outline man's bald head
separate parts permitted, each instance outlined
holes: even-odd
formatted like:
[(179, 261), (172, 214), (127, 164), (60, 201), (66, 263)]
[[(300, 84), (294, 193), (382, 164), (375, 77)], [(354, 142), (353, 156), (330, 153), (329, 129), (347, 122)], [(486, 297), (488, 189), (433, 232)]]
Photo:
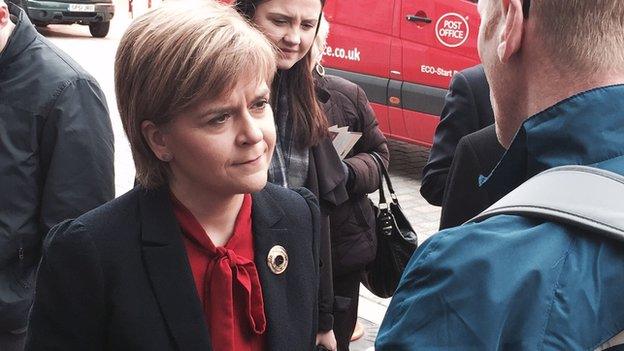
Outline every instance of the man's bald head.
[[(525, 12), (524, 16), (534, 24), (534, 33), (541, 43), (542, 48), (552, 59), (563, 67), (573, 70), (624, 70), (624, 1), (620, 0), (519, 0)], [(488, 17), (489, 23), (485, 23), (486, 28), (492, 28), (495, 22), (506, 15), (511, 0), (479, 0), (484, 11), (489, 11), (493, 15)]]
[(596, 87), (624, 83), (624, 0), (480, 0), (478, 6), (482, 20), (479, 35), (479, 51), (489, 82), (499, 141), (507, 147), (521, 124), (526, 118), (568, 97)]

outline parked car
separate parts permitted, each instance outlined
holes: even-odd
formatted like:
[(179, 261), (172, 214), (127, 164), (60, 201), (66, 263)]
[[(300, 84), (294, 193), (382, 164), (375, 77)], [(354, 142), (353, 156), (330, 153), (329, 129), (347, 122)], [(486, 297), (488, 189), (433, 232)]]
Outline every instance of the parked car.
[(450, 80), (455, 72), (479, 63), (477, 51), (477, 37), (480, 20), (476, 7), (476, 1), (460, 0), (328, 0), (324, 10), (331, 27), (323, 61), (327, 72), (344, 77), (361, 86), (366, 92), (379, 121), (381, 129), (388, 137), (427, 146), (431, 145)]
[(11, 0), (21, 7), (25, 10), (30, 20), (37, 26), (45, 27), (50, 24), (72, 24), (77, 23), (89, 26), (89, 31), (93, 37), (102, 38), (108, 34), (110, 26), (110, 22), (114, 15), (115, 9), (114, 5), (111, 0), (69, 0), (69, 2), (65, 0)]

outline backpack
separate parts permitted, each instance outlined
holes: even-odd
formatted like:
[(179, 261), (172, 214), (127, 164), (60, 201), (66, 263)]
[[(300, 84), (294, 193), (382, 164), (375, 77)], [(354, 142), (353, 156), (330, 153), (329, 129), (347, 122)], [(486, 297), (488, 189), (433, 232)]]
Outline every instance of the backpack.
[[(589, 232), (620, 241), (624, 241), (624, 176), (605, 170), (584, 166), (561, 166), (544, 171), (531, 178), (468, 222), (479, 221), (500, 214), (510, 214), (543, 219), (580, 228)], [(594, 350), (615, 351), (624, 348), (624, 331)]]
[(551, 221), (574, 226), (615, 240), (624, 241), (624, 176), (608, 171), (591, 167), (574, 165), (555, 167), (538, 174), (525, 182), (468, 222), (480, 221), (498, 214), (510, 214), (545, 219)]

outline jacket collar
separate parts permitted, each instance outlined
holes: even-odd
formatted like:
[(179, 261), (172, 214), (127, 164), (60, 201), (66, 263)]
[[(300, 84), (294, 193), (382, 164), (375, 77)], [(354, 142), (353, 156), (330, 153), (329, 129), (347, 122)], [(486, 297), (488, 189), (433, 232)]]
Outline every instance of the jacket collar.
[(153, 190), (136, 189), (139, 193), (139, 206), (141, 226), (142, 254), (148, 277), (166, 323), (179, 351), (211, 350), (207, 327), (203, 315), (200, 301), (197, 295), (192, 274), (182, 239), (180, 228), (175, 218), (169, 193), (168, 188), (166, 186)]
[(38, 34), (35, 28), (30, 21), (23, 10), (10, 2), (7, 2), (10, 14), (15, 16), (17, 19), (16, 25), (4, 49), (0, 54), (0, 67), (4, 67), (15, 60), (13, 59), (23, 52), (36, 38)]
[(314, 74), (315, 82), (315, 92), (317, 96), (317, 100), (323, 104), (325, 104), (329, 101), (331, 97), (331, 93), (326, 89), (326, 80), (324, 76), (321, 76), (317, 73)]
[[(141, 224), (142, 253), (147, 272), (164, 318), (176, 344), (181, 351), (210, 350), (210, 342), (200, 302), (196, 290), (178, 222), (175, 218), (168, 188), (165, 186), (154, 190), (135, 189), (140, 192), (139, 201)], [(252, 209), (255, 261), (260, 278), (264, 296), (289, 296), (293, 292), (289, 292), (281, 277), (272, 273), (267, 266), (267, 257), (270, 249), (276, 245), (283, 245), (287, 238), (287, 229), (283, 227), (281, 219), (285, 216), (283, 206), (271, 194), (272, 184), (267, 184), (267, 188), (253, 195)], [(288, 349), (287, 345), (276, 347), (285, 343), (274, 332), (290, 329), (279, 312), (288, 310), (287, 302), (293, 300), (288, 298), (265, 299), (265, 310), (270, 327), (267, 337), (271, 349)]]
[(624, 97), (624, 85), (614, 85), (594, 89), (572, 96), (529, 118), (522, 124), (510, 147), (489, 176), (480, 178), (479, 182), (493, 194), (495, 198), (499, 198), (531, 177), (547, 169), (563, 165), (590, 165), (624, 155)]
[[(272, 272), (267, 263), (268, 255), (271, 249), (277, 245), (283, 246), (288, 253), (290, 248), (297, 245), (289, 236), (289, 230), (286, 222), (281, 220), (285, 214), (283, 205), (274, 194), (278, 186), (268, 183), (264, 190), (253, 195), (252, 215), (253, 225), (255, 263), (260, 278), (264, 300), (265, 310), (268, 328), (267, 333), (267, 349), (274, 350), (286, 350), (293, 349), (293, 343), (308, 337), (311, 330), (302, 331), (300, 325), (296, 321), (301, 318), (291, 312), (295, 311), (292, 304), (301, 293), (289, 287), (287, 277), (289, 273), (279, 275)], [(284, 336), (290, 334), (297, 336), (293, 339)], [(290, 230), (297, 230), (297, 228), (290, 228)], [(313, 287), (319, 283), (313, 283)]]
[(252, 194), (252, 215), (254, 227), (269, 228), (273, 227), (285, 216), (285, 212), (283, 211), (282, 206), (270, 193), (271, 189), (278, 187), (268, 182), (266, 186), (262, 191)]

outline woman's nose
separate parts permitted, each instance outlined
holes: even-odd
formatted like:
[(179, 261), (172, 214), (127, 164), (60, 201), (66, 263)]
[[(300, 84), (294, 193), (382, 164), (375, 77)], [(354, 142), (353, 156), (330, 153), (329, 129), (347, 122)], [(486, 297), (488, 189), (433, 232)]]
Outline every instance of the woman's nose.
[(252, 116), (248, 114), (241, 123), (240, 129), (237, 137), (238, 143), (242, 145), (247, 144), (251, 145), (255, 144), (259, 142), (263, 139), (263, 133), (262, 129), (260, 125), (261, 121), (256, 119)]
[(283, 37), (283, 41), (290, 46), (300, 45), (301, 41), (301, 37), (299, 29), (296, 27), (291, 27), (288, 31)]

